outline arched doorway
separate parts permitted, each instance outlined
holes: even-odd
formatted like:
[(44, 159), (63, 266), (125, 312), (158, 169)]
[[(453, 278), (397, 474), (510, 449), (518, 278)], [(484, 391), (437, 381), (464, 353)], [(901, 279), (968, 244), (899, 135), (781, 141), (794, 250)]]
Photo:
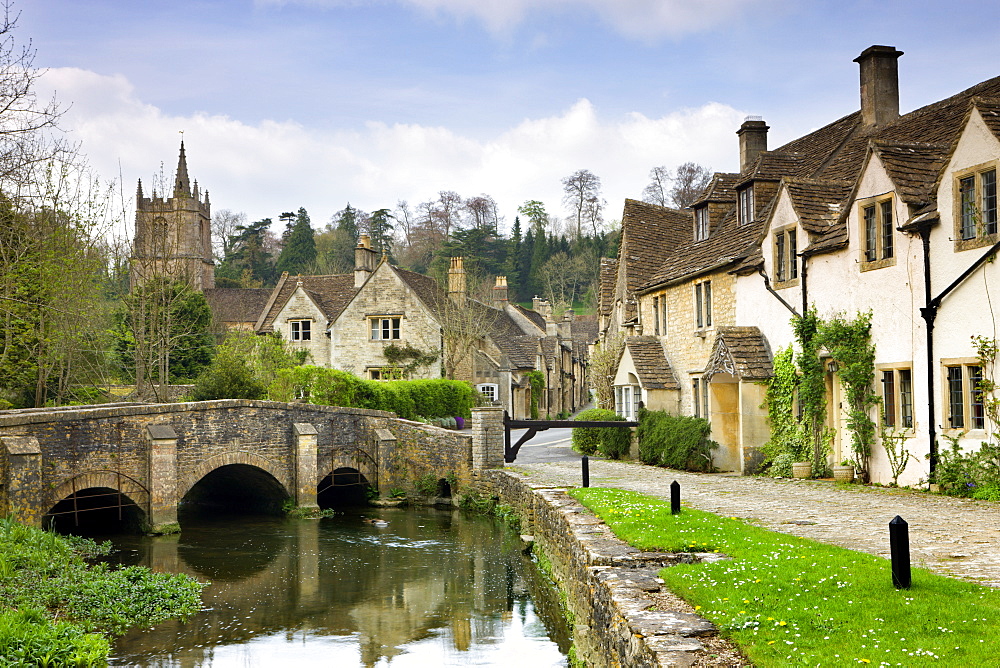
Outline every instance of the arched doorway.
[(44, 527), (62, 534), (70, 534), (84, 536), (101, 536), (126, 533), (141, 534), (146, 528), (146, 514), (130, 497), (111, 487), (88, 487), (73, 492), (54, 505), (44, 517), (42, 522)]
[(357, 469), (346, 467), (336, 469), (321, 480), (317, 492), (317, 503), (321, 509), (348, 506), (362, 506), (367, 504), (370, 491), (373, 487), (366, 477)]
[(212, 470), (195, 483), (183, 497), (179, 505), (179, 510), (186, 514), (201, 515), (229, 514), (250, 515), (278, 515), (282, 513), (283, 506), (290, 498), (288, 491), (273, 475), (255, 466), (244, 464), (228, 464)]

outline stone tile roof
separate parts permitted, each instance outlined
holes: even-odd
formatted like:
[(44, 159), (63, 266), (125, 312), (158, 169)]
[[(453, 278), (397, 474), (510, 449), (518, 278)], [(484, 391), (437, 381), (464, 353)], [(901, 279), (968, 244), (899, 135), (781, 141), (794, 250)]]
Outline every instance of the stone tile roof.
[(978, 109), (986, 125), (997, 138), (1000, 139), (1000, 99), (977, 97), (973, 99), (974, 106)]
[(700, 241), (689, 241), (676, 247), (673, 252), (663, 260), (658, 270), (643, 287), (648, 288), (672, 282), (717, 268), (721, 268), (746, 257), (752, 246), (757, 244), (762, 230), (762, 219), (743, 225), (737, 225), (735, 207), (722, 220), (711, 233), (708, 239)]
[(583, 320), (579, 319), (573, 321), (572, 326), (572, 340), (587, 344), (592, 344), (597, 341), (599, 333), (599, 323), (594, 319)]
[(765, 338), (757, 327), (740, 327), (726, 326), (718, 329), (712, 354), (706, 369), (706, 376), (719, 372), (727, 372), (744, 380), (765, 380), (773, 375), (771, 355)]
[(750, 167), (740, 175), (737, 185), (739, 187), (752, 180), (765, 180), (776, 181), (785, 176), (805, 173), (808, 166), (806, 158), (798, 153), (792, 152), (763, 151)]
[(785, 178), (782, 183), (786, 188), (793, 207), (803, 228), (813, 236), (821, 237), (829, 232), (836, 225), (845, 205), (852, 188), (852, 183), (843, 181), (824, 181), (812, 179)]
[(903, 201), (918, 208), (935, 200), (937, 177), (946, 164), (951, 145), (944, 143), (913, 143), (872, 141), (872, 150), (880, 159)]
[(497, 347), (504, 352), (514, 367), (518, 369), (534, 369), (539, 349), (539, 338), (531, 335), (523, 335), (511, 337), (501, 337), (494, 340)]
[(546, 325), (544, 317), (536, 311), (529, 309), (523, 307), (517, 303), (511, 302), (511, 305), (543, 331), (546, 329)]
[(690, 213), (626, 198), (622, 220), (622, 238), (617, 261), (625, 263), (626, 292), (632, 293), (646, 283), (656, 271), (666, 250), (690, 240), (693, 234), (693, 219)]
[(600, 262), (599, 279), (599, 296), (598, 313), (602, 316), (608, 316), (612, 312), (617, 276), (617, 261), (612, 258), (601, 258)]
[(625, 345), (631, 356), (641, 384), (645, 389), (660, 389), (679, 390), (680, 386), (666, 357), (660, 340), (653, 336), (635, 336), (626, 338)]
[(215, 320), (221, 323), (256, 323), (266, 305), (273, 290), (264, 288), (212, 288), (203, 291)]
[(736, 186), (740, 181), (740, 174), (734, 173), (715, 173), (711, 181), (700, 197), (691, 204), (691, 208), (709, 202), (735, 202), (737, 198), (736, 191)]
[(342, 274), (340, 275), (311, 275), (282, 276), (272, 293), (270, 305), (257, 331), (263, 333), (272, 332), (274, 319), (291, 296), (301, 280), (303, 288), (318, 305), (326, 318), (328, 323), (336, 319), (358, 291), (354, 286), (354, 274)]

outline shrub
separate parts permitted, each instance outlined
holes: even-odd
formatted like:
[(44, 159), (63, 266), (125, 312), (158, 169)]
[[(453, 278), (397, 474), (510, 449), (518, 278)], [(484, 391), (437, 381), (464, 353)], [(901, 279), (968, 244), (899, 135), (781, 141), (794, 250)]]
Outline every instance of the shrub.
[(712, 470), (711, 451), (719, 446), (709, 438), (711, 429), (707, 420), (695, 417), (670, 415), (663, 411), (653, 411), (641, 409), (639, 415), (639, 425), (637, 429), (639, 458), (643, 463), (690, 471), (708, 471)]
[[(607, 457), (614, 459), (619, 459), (627, 455), (631, 441), (631, 429), (627, 427), (618, 428), (610, 427), (594, 427), (588, 428), (582, 427), (572, 429), (572, 446), (576, 451), (586, 455), (592, 455), (598, 452)], [(613, 411), (602, 409), (588, 409), (577, 414), (575, 420), (590, 421), (625, 421)]]

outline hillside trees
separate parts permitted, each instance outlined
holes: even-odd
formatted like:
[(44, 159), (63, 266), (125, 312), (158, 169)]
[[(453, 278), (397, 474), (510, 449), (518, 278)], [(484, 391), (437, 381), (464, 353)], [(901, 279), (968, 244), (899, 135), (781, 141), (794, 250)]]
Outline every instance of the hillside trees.
[(311, 270), (315, 262), (317, 255), (314, 233), (309, 216), (305, 208), (299, 207), (297, 214), (293, 215), (294, 221), (288, 229), (288, 234), (281, 252), (276, 263), (276, 269), (278, 273), (287, 271), (291, 274), (299, 274), (306, 273)]

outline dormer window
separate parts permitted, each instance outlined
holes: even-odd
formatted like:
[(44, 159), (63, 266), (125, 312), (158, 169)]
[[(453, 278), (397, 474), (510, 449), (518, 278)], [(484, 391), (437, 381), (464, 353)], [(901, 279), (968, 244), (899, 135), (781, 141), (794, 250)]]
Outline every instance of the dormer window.
[(695, 241), (701, 241), (707, 239), (709, 235), (709, 214), (707, 205), (700, 208), (696, 209), (694, 213), (695, 217), (695, 229), (694, 231)]
[(862, 247), (862, 271), (877, 269), (894, 264), (894, 240), (895, 226), (893, 206), (895, 201), (891, 196), (886, 198), (864, 200), (860, 205), (859, 217)]
[(739, 201), (738, 214), (738, 225), (744, 225), (753, 222), (755, 216), (754, 205), (755, 207), (753, 186), (752, 185), (739, 192), (738, 197)]

